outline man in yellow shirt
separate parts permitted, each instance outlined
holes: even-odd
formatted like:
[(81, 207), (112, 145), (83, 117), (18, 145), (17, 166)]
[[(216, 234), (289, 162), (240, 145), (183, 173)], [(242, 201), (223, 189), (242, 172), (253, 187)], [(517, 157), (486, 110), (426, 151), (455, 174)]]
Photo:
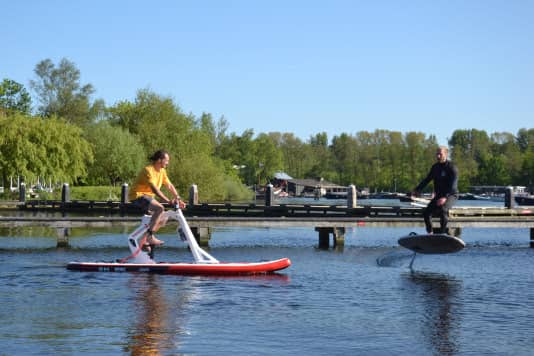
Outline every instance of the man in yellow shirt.
[[(166, 167), (168, 166), (170, 158), (168, 152), (164, 150), (159, 150), (150, 157), (151, 164), (143, 168), (136, 179), (129, 194), (129, 200), (135, 205), (143, 209), (145, 213), (150, 211), (152, 215), (148, 231), (147, 229), (146, 243), (153, 245), (160, 245), (164, 243), (152, 234), (159, 229), (161, 221), (160, 220), (164, 211), (164, 207), (156, 197), (163, 202), (171, 205), (178, 204), (180, 208), (184, 208), (185, 204), (180, 198), (174, 186), (169, 179), (166, 172)], [(174, 197), (170, 200), (161, 190), (163, 184)]]

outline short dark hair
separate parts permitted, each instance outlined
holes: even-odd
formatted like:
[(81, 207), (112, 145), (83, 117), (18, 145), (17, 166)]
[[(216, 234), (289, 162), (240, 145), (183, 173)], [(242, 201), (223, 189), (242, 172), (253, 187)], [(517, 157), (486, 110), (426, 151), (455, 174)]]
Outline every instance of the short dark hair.
[(149, 158), (152, 162), (155, 162), (159, 160), (164, 158), (164, 156), (170, 154), (165, 150), (162, 149), (157, 151)]

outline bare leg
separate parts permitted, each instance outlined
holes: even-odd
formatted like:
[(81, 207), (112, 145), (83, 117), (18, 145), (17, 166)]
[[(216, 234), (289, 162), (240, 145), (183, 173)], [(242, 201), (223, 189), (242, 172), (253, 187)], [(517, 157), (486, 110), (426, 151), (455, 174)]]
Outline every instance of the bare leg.
[[(161, 217), (164, 212), (164, 207), (154, 198), (150, 203), (149, 208), (152, 212), (152, 216), (149, 225), (149, 232), (156, 232), (160, 227), (160, 221)], [(148, 243), (156, 245), (160, 245), (164, 242), (156, 238), (152, 234), (148, 234), (147, 239)]]

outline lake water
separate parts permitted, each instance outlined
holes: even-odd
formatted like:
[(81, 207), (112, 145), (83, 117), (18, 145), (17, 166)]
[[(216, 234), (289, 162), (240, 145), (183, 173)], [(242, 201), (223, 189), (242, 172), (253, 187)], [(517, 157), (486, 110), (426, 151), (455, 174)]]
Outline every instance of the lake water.
[[(534, 249), (529, 248), (529, 229), (463, 229), (462, 237), (468, 246), (459, 253), (447, 255), (418, 255), (411, 271), (408, 267), (413, 253), (398, 246), (397, 238), (411, 231), (423, 232), (422, 228), (380, 228), (362, 227), (347, 231), (344, 249), (319, 250), (317, 232), (310, 228), (266, 229), (243, 228), (217, 229), (212, 234), (210, 253), (221, 261), (253, 261), (290, 257), (293, 265), (276, 275), (232, 278), (192, 277), (123, 273), (89, 273), (66, 271), (65, 264), (70, 261), (109, 261), (127, 255), (126, 232), (97, 229), (85, 232), (73, 230), (69, 249), (55, 249), (56, 237), (38, 228), (0, 233), (0, 327), (1, 355), (143, 354), (180, 355), (339, 355), (358, 354), (473, 355), (488, 354), (531, 355), (534, 347), (534, 287)], [(157, 250), (158, 261), (191, 261), (189, 251), (172, 234), (160, 234), (167, 246)]]

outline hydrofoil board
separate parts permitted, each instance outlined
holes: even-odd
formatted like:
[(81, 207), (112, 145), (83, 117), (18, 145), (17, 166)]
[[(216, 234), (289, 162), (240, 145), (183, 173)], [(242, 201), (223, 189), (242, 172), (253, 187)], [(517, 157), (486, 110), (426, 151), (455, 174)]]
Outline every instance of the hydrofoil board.
[(398, 242), (401, 246), (411, 250), (417, 253), (426, 254), (442, 254), (458, 252), (465, 247), (465, 243), (457, 237), (445, 234), (420, 234), (411, 233), (411, 234), (400, 238)]

